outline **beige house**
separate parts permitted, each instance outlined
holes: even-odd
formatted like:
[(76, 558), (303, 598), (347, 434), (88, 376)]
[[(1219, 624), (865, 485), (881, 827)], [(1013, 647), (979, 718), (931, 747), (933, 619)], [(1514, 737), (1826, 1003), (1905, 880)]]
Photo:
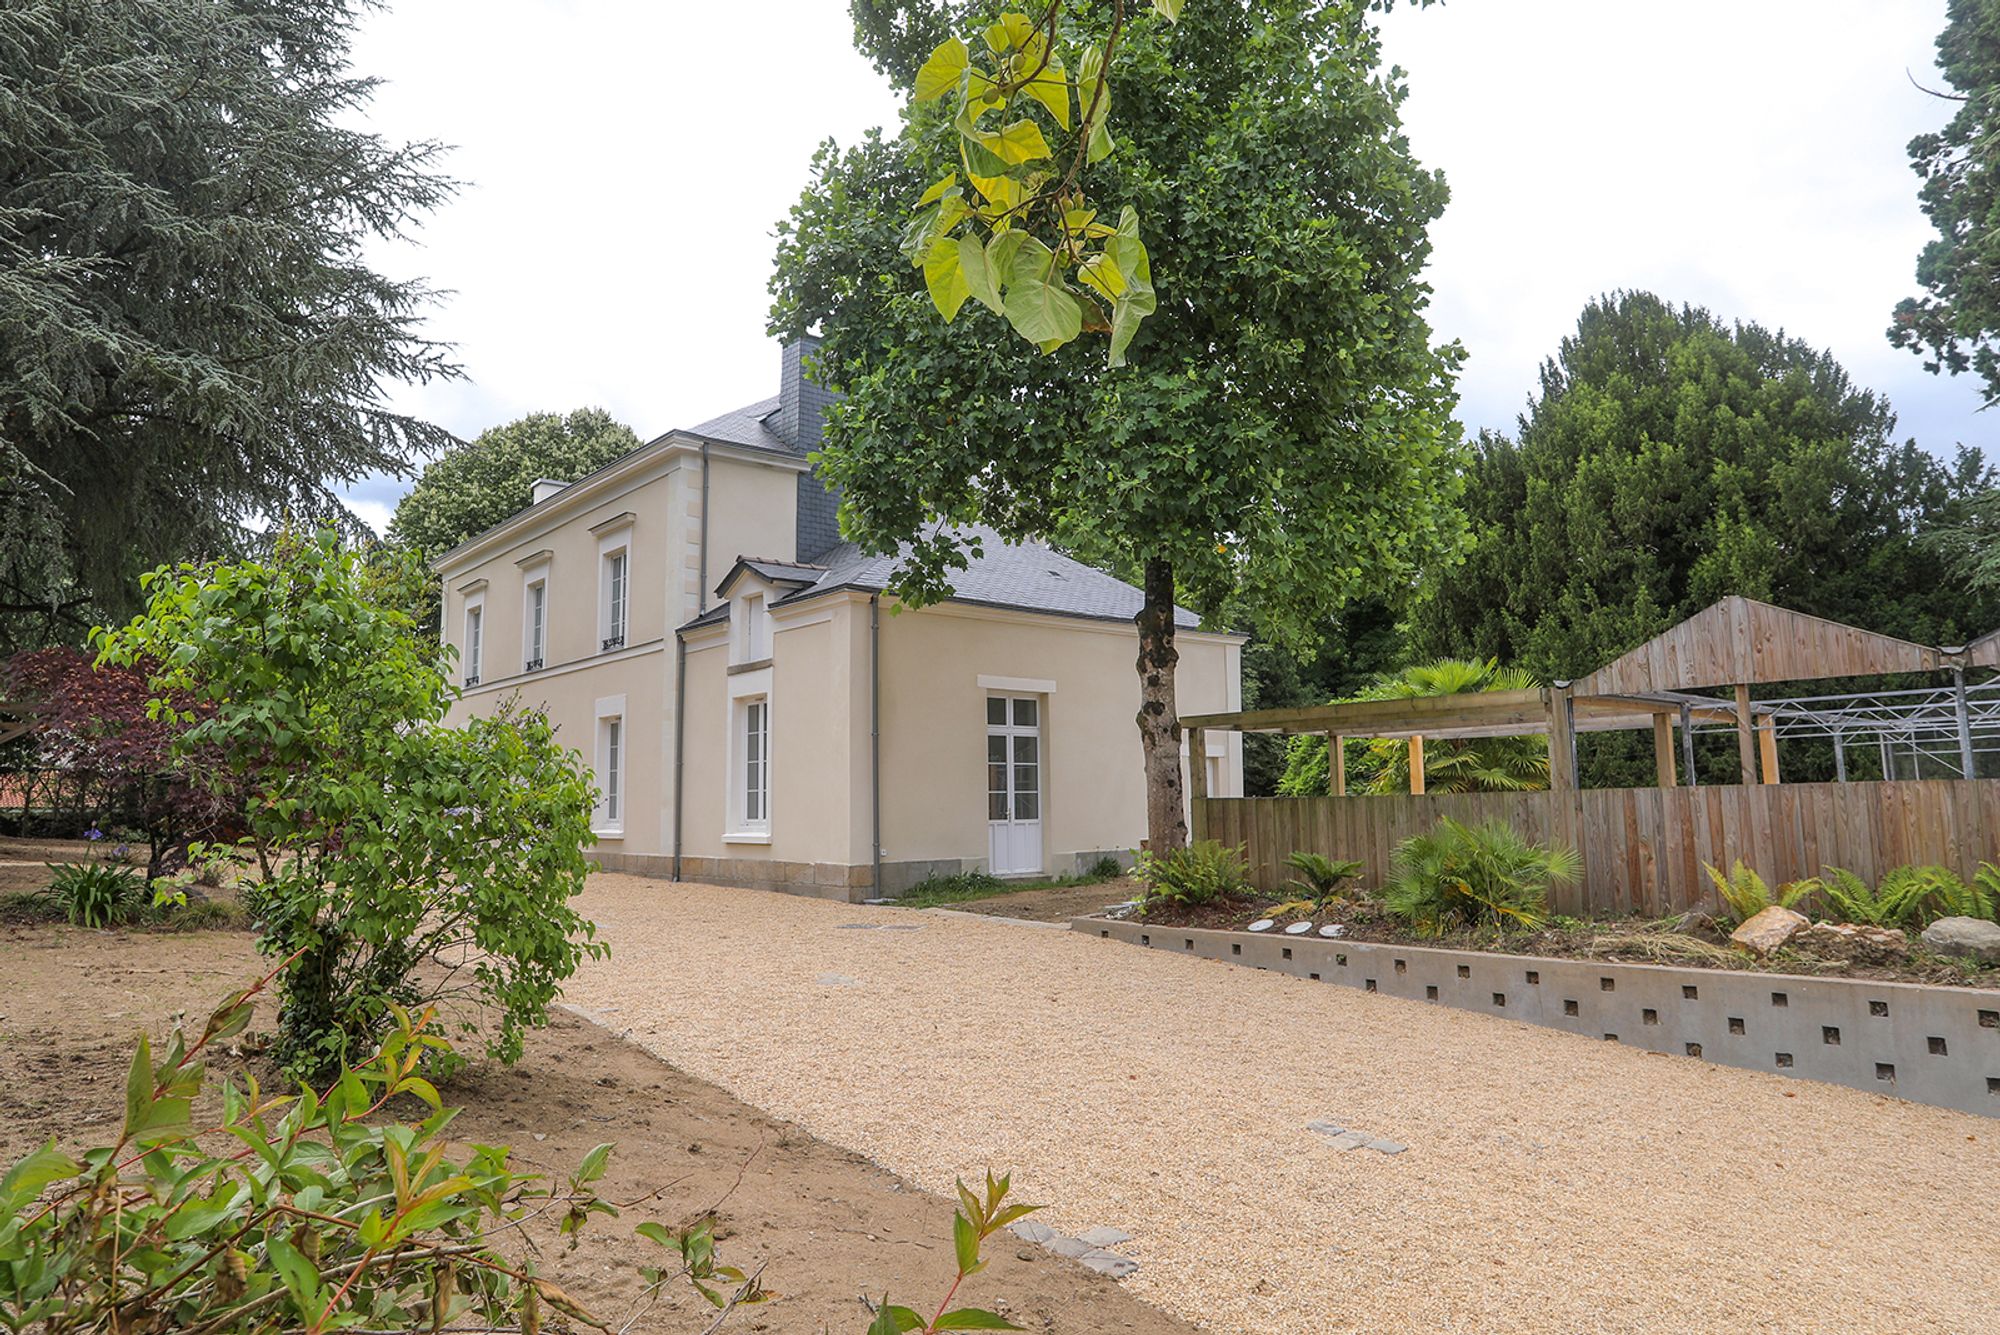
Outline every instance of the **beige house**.
[[(1144, 834), (1142, 764), (1136, 727), (1136, 588), (1038, 545), (1009, 545), (990, 532), (951, 600), (922, 610), (902, 609), (883, 591), (895, 559), (870, 557), (839, 538), (834, 500), (808, 463), (829, 398), (802, 373), (807, 344), (784, 348), (780, 396), (660, 438), (583, 479), (537, 483), (532, 505), (441, 557), (444, 637), (457, 648), (465, 712), (489, 712), (513, 697), (544, 710), (593, 768), (599, 791), (596, 861), (611, 869), (852, 899), (897, 893), (932, 873), (980, 869), (1004, 876), (1063, 873), (1135, 849)], [(1182, 713), (1240, 709), (1240, 637), (1204, 632), (1183, 612), (1177, 685)], [(1241, 740), (1233, 737), (1207, 757), (1212, 795), (1241, 794)]]

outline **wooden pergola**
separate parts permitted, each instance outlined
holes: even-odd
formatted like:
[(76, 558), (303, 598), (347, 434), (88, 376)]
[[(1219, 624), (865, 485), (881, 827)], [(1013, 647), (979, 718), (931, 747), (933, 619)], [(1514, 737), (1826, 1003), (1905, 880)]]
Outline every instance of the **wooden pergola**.
[[(1753, 685), (1954, 670), (1963, 721), (1965, 666), (2000, 666), (2000, 631), (1955, 651), (1925, 646), (1734, 595), (1721, 600), (1583, 678), (1539, 689), (1351, 702), (1319, 706), (1185, 716), (1180, 720), (1189, 737), (1191, 793), (1206, 798), (1206, 731), (1324, 733), (1328, 740), (1331, 796), (1347, 796), (1343, 741), (1349, 738), (1408, 739), (1412, 794), (1423, 794), (1425, 740), (1540, 735), (1548, 737), (1551, 791), (1574, 790), (1578, 785), (1575, 738), (1581, 732), (1652, 730), (1658, 787), (1694, 784), (1693, 730), (1697, 724), (1731, 724), (1737, 734), (1741, 783), (1779, 783), (1777, 711), (1750, 699)], [(1968, 774), (1971, 750), (1969, 724), (1960, 724)]]

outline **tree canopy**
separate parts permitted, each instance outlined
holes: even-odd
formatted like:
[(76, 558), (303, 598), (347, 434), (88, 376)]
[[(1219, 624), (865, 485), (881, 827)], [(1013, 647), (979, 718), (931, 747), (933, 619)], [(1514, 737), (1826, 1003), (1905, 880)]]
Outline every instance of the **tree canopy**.
[(1919, 536), (1953, 518), (1993, 477), (1975, 451), (1962, 449), (1948, 463), (1894, 436), (1894, 416), (1884, 399), (1854, 386), (1831, 355), (1752, 323), (1726, 324), (1699, 307), (1675, 307), (1647, 293), (1622, 293), (1592, 302), (1541, 374), (1540, 393), (1520, 422), (1518, 439), (1482, 432), (1471, 463), (1465, 501), (1477, 544), (1463, 566), (1434, 572), (1412, 631), (1419, 654), (1497, 657), (1548, 679), (1581, 676), (1724, 595), (1737, 593), (1926, 643), (1958, 643), (2000, 620), (1993, 600), (1940, 580)]
[(163, 559), (235, 549), (246, 527), (280, 516), (344, 518), (336, 489), (373, 471), (398, 472), (451, 437), (387, 407), (383, 386), (456, 374), (445, 350), (417, 332), (430, 292), (422, 283), (385, 276), (364, 262), (371, 241), (396, 236), (452, 189), (434, 170), (437, 144), (393, 144), (357, 127), (375, 83), (346, 69), (358, 0), (15, 0), (0, 9), (0, 438), (0, 648), (78, 639), (94, 620), (116, 619), (136, 606), (138, 573)]
[(399, 502), (387, 534), (393, 542), (411, 547), (428, 560), (502, 521), (531, 502), (533, 482), (545, 478), (572, 482), (641, 447), (636, 433), (599, 408), (583, 408), (567, 414), (535, 413), (481, 432), (472, 442), (450, 449), (424, 470), (412, 490)]
[(1947, 25), (1937, 40), (1938, 62), (1949, 85), (1957, 91), (1958, 108), (1942, 131), (1919, 135), (1908, 144), (1912, 166), (1922, 181), (1919, 200), (1938, 232), (1918, 257), (1917, 278), (1925, 294), (1899, 302), (1888, 334), (1893, 343), (1925, 356), (1927, 370), (1957, 374), (1971, 369), (1981, 378), (1986, 406), (2000, 402), (2000, 166), (1993, 149), (2000, 136), (2000, 11), (1990, 0), (1948, 0)]
[[(1407, 583), (1426, 560), (1457, 543), (1451, 384), (1459, 349), (1435, 345), (1425, 319), (1427, 228), (1446, 203), (1443, 179), (1415, 162), (1398, 122), (1405, 90), (1396, 72), (1381, 72), (1378, 34), (1363, 3), (1275, 0), (1254, 5), (1190, 4), (1176, 23), (1131, 24), (1121, 46), (1113, 149), (1081, 173), (1089, 197), (1132, 204), (1144, 220), (1158, 312), (1138, 329), (1120, 369), (1087, 340), (1040, 352), (998, 315), (971, 304), (947, 325), (899, 249), (911, 203), (960, 162), (950, 106), (913, 104), (898, 135), (820, 152), (811, 183), (781, 229), (772, 326), (787, 335), (820, 324), (819, 376), (846, 398), (829, 413), (822, 468), (844, 490), (844, 531), (872, 552), (909, 545), (894, 592), (914, 604), (941, 598), (964, 558), (960, 525), (980, 521), (1010, 538), (1065, 538), (1084, 558), (1139, 571), (1148, 595), (1141, 627), (1141, 733), (1148, 759), (1150, 829), (1157, 848), (1179, 842), (1179, 747), (1171, 687), (1173, 596), (1212, 617), (1240, 595), (1274, 636), (1303, 647), (1347, 601)], [(910, 78), (952, 26), (999, 7), (865, 0), (854, 7), (861, 50), (900, 80)], [(1068, 12), (1088, 22), (1110, 6), (1080, 2)]]

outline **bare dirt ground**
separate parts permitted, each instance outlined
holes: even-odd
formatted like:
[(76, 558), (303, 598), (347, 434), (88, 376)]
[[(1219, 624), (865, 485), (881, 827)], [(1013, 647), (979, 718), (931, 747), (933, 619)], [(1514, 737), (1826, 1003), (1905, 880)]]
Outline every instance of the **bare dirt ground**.
[[(40, 891), (50, 883), (49, 865), (100, 859), (105, 850), (103, 845), (77, 840), (23, 839), (0, 836), (0, 894)], [(144, 868), (145, 850), (143, 844), (134, 851), (142, 871)]]
[[(614, 947), (611, 958), (576, 981), (570, 995), (675, 1065), (933, 1189), (986, 1166), (1008, 1167), (1061, 1231), (1108, 1225), (1133, 1233), (1131, 1290), (1218, 1332), (1303, 1332), (1851, 1332), (1950, 1335), (2000, 1331), (1992, 1240), (2000, 1235), (2000, 1121), (1604, 1043), (1488, 1017), (1065, 933), (948, 915), (596, 875), (581, 902)], [(1321, 1118), (1407, 1145), (1403, 1154), (1337, 1150), (1306, 1127)]]
[[(631, 1237), (631, 1226), (649, 1217), (675, 1224), (720, 1201), (718, 1235), (724, 1260), (748, 1268), (764, 1265), (763, 1280), (783, 1298), (733, 1315), (724, 1330), (858, 1334), (870, 1321), (860, 1295), (892, 1290), (898, 1301), (924, 1306), (942, 1294), (952, 1272), (951, 1207), (863, 1159), (746, 1105), (581, 1019), (565, 1013), (530, 1040), (525, 1061), (512, 1069), (481, 1061), (443, 1089), (448, 1101), (465, 1105), (454, 1129), (467, 1141), (512, 1144), (517, 1163), (550, 1172), (572, 1168), (595, 1143), (614, 1141), (606, 1197), (634, 1204), (623, 1219), (593, 1223), (577, 1252), (565, 1257), (550, 1228), (540, 1230), (544, 1269), (602, 1315), (627, 1313), (641, 1286), (636, 1267), (657, 1260), (656, 1249)], [(90, 1143), (118, 1117), (132, 1040), (142, 1028), (159, 1035), (174, 1011), (185, 1010), (196, 1024), (214, 1002), (264, 971), (245, 933), (200, 932), (171, 936), (50, 927), (0, 927), (0, 1165), (52, 1135), (67, 1144)], [(961, 1300), (1004, 1309), (1031, 1332), (1171, 1334), (1191, 1329), (1076, 1264), (1003, 1236), (989, 1250), (991, 1265), (961, 1292)], [(700, 1300), (679, 1291), (633, 1326), (634, 1332), (696, 1332), (712, 1315)]]
[(1072, 918), (1099, 913), (1108, 906), (1130, 900), (1137, 892), (1137, 883), (1128, 876), (1090, 885), (1061, 887), (1005, 893), (988, 898), (958, 902), (944, 907), (987, 915), (1053, 922), (1069, 922)]

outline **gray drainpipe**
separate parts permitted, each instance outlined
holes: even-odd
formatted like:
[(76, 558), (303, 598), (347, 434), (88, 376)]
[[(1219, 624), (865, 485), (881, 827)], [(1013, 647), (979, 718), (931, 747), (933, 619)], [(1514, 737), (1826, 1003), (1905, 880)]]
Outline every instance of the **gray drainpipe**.
[[(682, 881), (683, 842), (684, 718), (686, 693), (685, 682), (685, 641), (683, 633), (676, 630), (676, 700), (675, 704), (674, 827), (673, 880)], [(706, 564), (709, 511), (709, 444), (705, 439), (700, 448), (701, 470), (701, 510), (698, 546), (698, 616), (706, 610)]]
[(882, 881), (880, 748), (879, 595), (870, 595), (870, 655), (871, 733), (870, 737), (872, 886), (874, 897), (883, 897)]

